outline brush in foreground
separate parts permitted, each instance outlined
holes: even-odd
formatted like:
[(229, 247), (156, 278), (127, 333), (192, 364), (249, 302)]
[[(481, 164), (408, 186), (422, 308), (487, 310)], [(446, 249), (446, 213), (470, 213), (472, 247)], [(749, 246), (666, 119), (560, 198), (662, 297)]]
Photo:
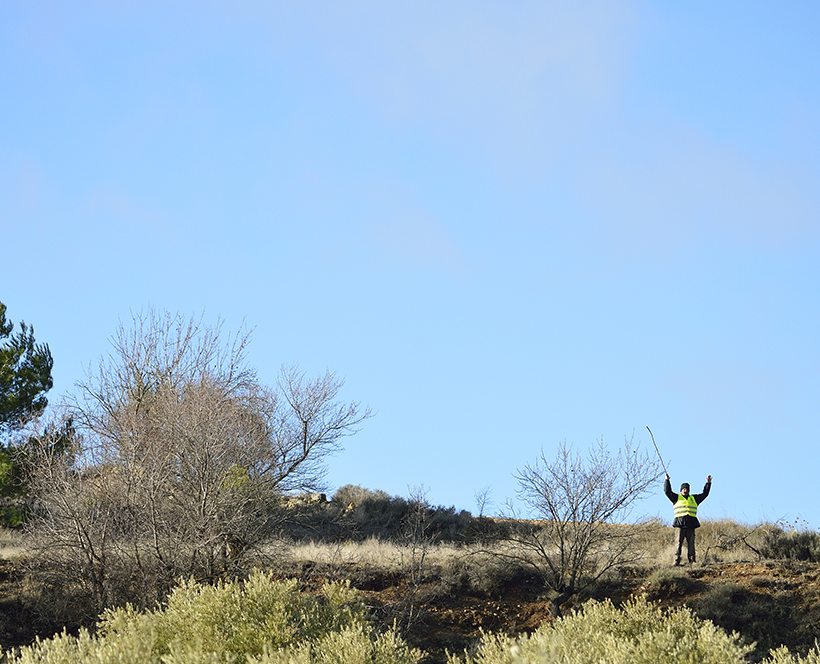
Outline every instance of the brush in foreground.
[[(753, 646), (741, 644), (739, 635), (727, 633), (709, 621), (699, 619), (686, 608), (665, 612), (656, 604), (642, 597), (631, 600), (618, 610), (609, 600), (602, 602), (589, 601), (576, 613), (545, 624), (530, 635), (512, 638), (497, 634), (485, 635), (475, 655), (450, 656), (447, 664), (543, 664), (557, 662), (564, 664), (656, 664), (660, 662), (687, 662), (691, 664), (746, 664)], [(794, 658), (785, 647), (770, 654), (763, 664), (820, 664), (820, 651), (812, 651), (804, 658)]]
[(269, 574), (257, 573), (245, 582), (224, 582), (210, 587), (191, 581), (180, 584), (171, 595), (165, 608), (142, 613), (129, 607), (105, 611), (94, 636), (83, 629), (77, 637), (63, 634), (8, 654), (7, 664), (187, 664), (191, 663), (308, 664), (320, 663), (351, 664), (362, 662), (377, 664), (414, 664), (422, 657), (419, 651), (409, 648), (393, 630), (381, 634), (372, 626), (369, 613), (356, 592), (344, 583), (325, 584), (318, 598), (301, 591), (296, 581), (275, 581)]

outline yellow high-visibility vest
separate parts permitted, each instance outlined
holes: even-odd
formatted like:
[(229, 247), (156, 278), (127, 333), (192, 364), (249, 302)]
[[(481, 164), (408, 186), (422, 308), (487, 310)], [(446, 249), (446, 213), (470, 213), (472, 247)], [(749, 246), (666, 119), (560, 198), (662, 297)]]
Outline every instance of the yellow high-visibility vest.
[(681, 517), (687, 516), (697, 517), (697, 503), (693, 495), (686, 497), (679, 493), (678, 501), (674, 505), (674, 513), (675, 517)]

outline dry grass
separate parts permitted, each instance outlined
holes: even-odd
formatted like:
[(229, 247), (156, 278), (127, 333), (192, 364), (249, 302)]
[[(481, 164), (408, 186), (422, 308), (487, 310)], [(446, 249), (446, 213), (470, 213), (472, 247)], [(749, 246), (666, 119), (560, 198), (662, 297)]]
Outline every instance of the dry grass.
[[(730, 519), (701, 520), (701, 526), (696, 532), (696, 549), (698, 561), (704, 564), (758, 561), (766, 548), (764, 541), (768, 533), (778, 528), (777, 524), (763, 522), (755, 525), (744, 524)], [(673, 560), (679, 532), (673, 527), (657, 522), (648, 532), (641, 545), (644, 550), (644, 557), (647, 569), (668, 567)]]
[[(422, 551), (421, 545), (412, 546), (375, 538), (362, 541), (293, 543), (285, 546), (280, 542), (270, 543), (268, 553), (285, 562), (297, 564), (310, 562), (331, 568), (355, 565), (362, 565), (391, 572), (400, 572), (417, 559)], [(696, 543), (699, 560), (705, 563), (758, 561), (755, 549), (761, 550), (766, 533), (777, 527), (777, 524), (764, 523), (753, 525), (743, 524), (729, 519), (702, 520), (702, 527), (698, 529)], [(649, 569), (667, 567), (673, 559), (677, 532), (673, 527), (655, 521), (646, 529), (639, 545), (643, 552), (644, 565)], [(481, 558), (475, 547), (449, 543), (437, 543), (424, 545), (425, 565), (441, 568), (459, 566), (465, 558)], [(10, 559), (20, 556), (24, 550), (24, 535), (21, 531), (0, 527), (0, 558)], [(513, 543), (497, 542), (483, 548), (485, 555), (504, 553)]]
[(766, 536), (780, 527), (776, 524), (764, 522), (756, 525), (743, 524), (730, 519), (703, 520), (702, 526), (697, 532), (696, 543), (699, 558), (703, 563), (726, 562), (746, 562), (759, 560), (766, 549), (765, 542)]
[[(372, 538), (361, 542), (348, 541), (334, 543), (314, 542), (293, 544), (285, 549), (284, 555), (287, 562), (294, 563), (310, 562), (329, 567), (338, 567), (354, 565), (365, 566), (391, 572), (403, 572), (413, 561), (418, 559), (422, 552), (422, 548)], [(444, 543), (429, 545), (423, 551), (426, 565), (445, 567), (469, 554), (468, 550), (462, 546)]]
[(18, 530), (14, 530), (0, 527), (0, 559), (11, 559), (19, 557), (24, 551), (23, 540), (24, 536), (22, 532)]
[[(280, 547), (275, 557), (283, 570), (311, 570), (315, 573), (341, 579), (355, 571), (371, 570), (398, 577), (403, 577), (415, 572), (430, 580), (435, 579), (446, 588), (460, 586), (491, 595), (500, 587), (514, 580), (538, 575), (536, 571), (544, 564), (533, 549), (515, 541), (501, 540), (465, 545), (450, 543), (438, 543), (415, 546), (373, 538), (362, 541), (293, 543)], [(643, 528), (637, 545), (638, 561), (629, 567), (647, 572), (668, 566), (673, 557), (674, 537), (673, 529), (658, 522), (651, 522)], [(619, 572), (615, 569), (607, 575), (607, 579), (619, 577)], [(611, 528), (627, 528), (623, 524)]]
[(535, 553), (530, 549), (514, 542), (502, 541), (477, 546), (442, 543), (431, 544), (424, 549), (373, 538), (360, 542), (351, 541), (336, 543), (313, 542), (292, 544), (284, 549), (283, 561), (291, 564), (312, 563), (326, 567), (364, 566), (388, 572), (403, 573), (424, 554), (424, 565), (430, 568), (444, 569), (463, 566), (465, 561), (471, 561), (475, 564), (488, 564), (491, 559), (514, 559), (524, 562), (529, 558), (537, 560)]
[[(313, 568), (335, 578), (343, 578), (354, 569), (378, 570), (386, 574), (406, 575), (412, 569), (420, 570), (421, 565), (429, 573), (442, 579), (464, 574), (479, 577), (473, 581), (482, 586), (488, 583), (487, 579), (511, 573), (510, 561), (518, 561), (511, 566), (528, 568), (527, 558), (536, 556), (532, 551), (511, 541), (493, 541), (470, 545), (447, 542), (418, 542), (414, 545), (372, 537), (365, 540), (295, 542), (271, 541), (264, 552), (266, 558), (286, 570)], [(753, 548), (762, 549), (765, 533), (776, 526), (771, 524), (746, 525), (728, 519), (703, 521), (696, 540), (698, 559), (703, 563), (756, 561), (758, 557)], [(655, 570), (667, 568), (672, 563), (677, 539), (677, 530), (657, 519), (643, 525), (637, 545), (640, 560), (636, 565), (648, 574)], [(628, 528), (628, 525), (612, 525), (611, 528)]]

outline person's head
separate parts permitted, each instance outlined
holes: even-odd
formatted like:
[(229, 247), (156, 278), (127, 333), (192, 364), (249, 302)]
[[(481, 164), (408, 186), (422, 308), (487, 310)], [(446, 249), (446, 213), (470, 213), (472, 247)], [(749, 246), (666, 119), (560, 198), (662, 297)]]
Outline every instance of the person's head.
[(689, 496), (690, 491), (690, 487), (689, 483), (683, 483), (681, 486), (680, 493), (685, 497)]

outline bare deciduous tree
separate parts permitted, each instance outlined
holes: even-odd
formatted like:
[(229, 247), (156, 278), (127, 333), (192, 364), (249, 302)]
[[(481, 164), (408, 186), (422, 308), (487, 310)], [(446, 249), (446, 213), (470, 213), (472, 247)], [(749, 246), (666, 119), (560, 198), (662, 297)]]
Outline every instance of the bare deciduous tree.
[(575, 594), (583, 590), (613, 568), (639, 561), (643, 549), (636, 544), (645, 533), (643, 524), (626, 523), (635, 502), (645, 497), (659, 477), (659, 464), (653, 457), (640, 451), (627, 439), (622, 447), (613, 455), (600, 440), (584, 457), (564, 442), (560, 445), (555, 460), (548, 460), (543, 451), (533, 464), (528, 464), (516, 473), (520, 497), (538, 519), (520, 529), (513, 529), (509, 537), (512, 547), (506, 555), (533, 566), (549, 589), (551, 608), (554, 615), (560, 615), (560, 606)]
[(491, 497), (492, 489), (491, 485), (487, 485), (481, 489), (474, 492), (474, 497), (478, 511), (478, 517), (484, 517), (487, 509), (493, 504)]
[(223, 574), (251, 553), (261, 537), (276, 497), (289, 490), (321, 490), (325, 461), (370, 413), (368, 409), (336, 401), (343, 382), (330, 372), (310, 381), (295, 366), (283, 367), (277, 387), (262, 386), (243, 360), (249, 335), (237, 334), (225, 345), (220, 340), (220, 327), (203, 327), (197, 320), (149, 312), (135, 316), (133, 329), (121, 327), (113, 340), (113, 351), (81, 385), (66, 407), (78, 430), (73, 455), (38, 458), (32, 468), (40, 516), (31, 529), (38, 534), (41, 561), (73, 561), (97, 608), (127, 599), (151, 604), (178, 576), (211, 577)]

